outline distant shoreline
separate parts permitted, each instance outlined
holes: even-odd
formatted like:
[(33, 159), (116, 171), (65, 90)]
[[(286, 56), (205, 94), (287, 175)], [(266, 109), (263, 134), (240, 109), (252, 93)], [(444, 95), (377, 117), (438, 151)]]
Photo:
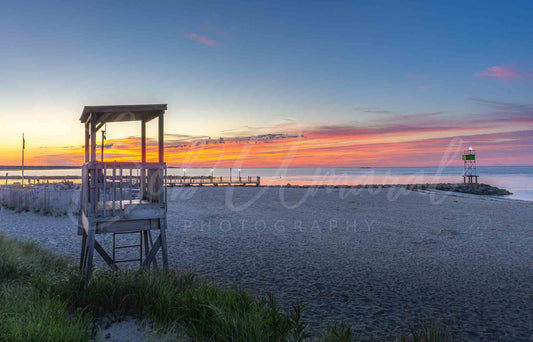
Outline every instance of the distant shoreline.
[[(298, 166), (294, 167), (288, 167), (288, 169), (347, 169), (351, 168), (358, 169), (384, 169), (415, 168), (439, 168), (438, 164), (433, 166), (316, 166), (302, 167)], [(52, 170), (73, 169), (77, 169), (81, 168), (81, 165), (63, 165), (41, 166), (32, 165), (23, 167), (26, 170)], [(0, 171), (21, 171), (22, 169), (20, 165), (0, 165)], [(533, 165), (481, 165), (477, 168), (498, 167), (533, 167)], [(241, 167), (241, 168), (250, 170), (255, 169), (279, 169), (279, 167)], [(187, 169), (210, 169), (211, 167), (206, 166), (204, 167), (187, 167)], [(181, 169), (181, 166), (166, 166), (170, 169)], [(236, 169), (236, 167), (219, 167), (216, 169)], [(451, 165), (448, 167), (462, 167), (462, 165)]]
[[(459, 183), (443, 183), (403, 184), (399, 183), (393, 184), (355, 184), (351, 185), (347, 184), (292, 184), (288, 183), (286, 184), (263, 184), (253, 187), (280, 188), (307, 189), (382, 189), (387, 188), (402, 187), (408, 190), (418, 191), (423, 190), (432, 190), (470, 194), (477, 195), (500, 196), (512, 195), (512, 193), (506, 189), (500, 188), (486, 184), (481, 183), (477, 184)], [(189, 184), (170, 186), (168, 188), (181, 187), (212, 187), (216, 188), (221, 187), (244, 187), (238, 185), (228, 186), (230, 185), (219, 184), (218, 186), (207, 183), (205, 185), (193, 184)], [(53, 176), (47, 178), (51, 180), (80, 180), (82, 177), (74, 176)], [(7, 179), (16, 179), (19, 177), (11, 176)], [(39, 184), (34, 184), (32, 186), (48, 184), (43, 182)], [(0, 175), (0, 181), (7, 178)], [(5, 186), (18, 186), (18, 183)], [(33, 177), (34, 181), (42, 177)], [(62, 184), (62, 182), (52, 183), (55, 184)], [(243, 186), (247, 188), (252, 186)]]
[[(24, 168), (25, 172), (27, 170), (49, 170), (68, 169), (77, 169), (81, 167), (79, 166), (25, 166)], [(21, 171), (22, 169), (21, 165), (15, 166), (1, 166), (0, 164), (0, 170), (5, 171)]]

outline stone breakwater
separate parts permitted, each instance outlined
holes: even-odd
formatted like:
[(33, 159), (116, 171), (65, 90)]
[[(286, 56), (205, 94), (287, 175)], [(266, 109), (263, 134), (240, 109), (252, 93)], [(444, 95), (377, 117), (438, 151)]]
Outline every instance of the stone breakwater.
[(485, 184), (475, 184), (453, 183), (438, 183), (416, 184), (375, 184), (353, 185), (292, 185), (289, 183), (285, 185), (268, 185), (268, 187), (299, 188), (311, 188), (340, 189), (345, 188), (364, 189), (368, 188), (369, 189), (387, 188), (402, 187), (411, 190), (434, 190), (450, 192), (455, 192), (479, 195), (498, 196), (511, 195), (512, 193), (505, 189), (500, 188)]
[(464, 193), (471, 194), (479, 195), (498, 196), (511, 195), (512, 193), (507, 190), (485, 184), (467, 184), (461, 183), (457, 184), (449, 183), (441, 183), (437, 184), (408, 185), (407, 184), (406, 188), (414, 190), (420, 189), (421, 190), (434, 190), (454, 192)]

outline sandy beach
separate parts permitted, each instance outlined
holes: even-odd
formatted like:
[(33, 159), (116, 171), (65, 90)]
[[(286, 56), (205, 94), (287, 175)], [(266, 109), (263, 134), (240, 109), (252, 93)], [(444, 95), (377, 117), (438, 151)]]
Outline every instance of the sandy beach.
[[(168, 233), (170, 262), (173, 268), (193, 271), (202, 277), (222, 286), (235, 286), (257, 294), (274, 293), (283, 305), (305, 303), (305, 317), (309, 320), (313, 332), (320, 332), (329, 325), (342, 323), (353, 328), (357, 335), (382, 337), (406, 332), (422, 323), (442, 325), (461, 340), (482, 341), (526, 341), (532, 339), (533, 323), (533, 202), (494, 200), (488, 197), (452, 195), (416, 192), (398, 188), (383, 189), (225, 188), (169, 188)], [(34, 240), (55, 251), (75, 258), (79, 257), (80, 238), (76, 234), (76, 218), (45, 216), (0, 209), (0, 230), (11, 236)], [(112, 237), (108, 236), (104, 245), (109, 246)], [(103, 266), (102, 260), (98, 258), (97, 265)]]

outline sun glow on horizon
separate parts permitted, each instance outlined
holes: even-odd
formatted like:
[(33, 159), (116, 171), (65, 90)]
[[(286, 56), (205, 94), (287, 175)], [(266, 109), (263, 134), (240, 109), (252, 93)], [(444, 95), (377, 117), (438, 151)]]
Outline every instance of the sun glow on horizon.
[[(418, 165), (423, 166), (435, 166), (439, 164), (449, 143), (458, 136), (463, 143), (459, 150), (465, 149), (467, 144), (476, 145), (481, 150), (485, 151), (483, 160), (488, 161), (495, 165), (527, 164), (533, 153), (531, 149), (533, 128), (521, 125), (494, 126), (484, 123), (467, 129), (462, 127), (435, 127), (394, 125), (384, 126), (307, 127), (301, 131), (285, 127), (288, 133), (274, 133), (262, 132), (256, 136), (212, 139), (206, 138), (196, 139), (187, 135), (167, 134), (165, 142), (165, 158), (168, 165), (183, 167), (232, 168), (275, 167), (285, 166), (292, 167), (406, 166)], [(35, 148), (30, 145), (26, 152), (26, 165), (82, 165), (84, 157), (84, 148), (82, 144), (68, 146), (48, 147), (42, 146)], [(105, 141), (105, 161), (140, 161), (140, 138), (135, 136), (124, 138), (116, 138), (118, 131), (113, 138)], [(0, 165), (20, 165), (20, 147), (4, 147), (0, 152)], [(157, 161), (157, 141), (153, 138), (147, 138), (147, 161)], [(457, 160), (454, 164), (459, 165), (461, 160)], [(280, 129), (275, 126), (272, 130)], [(101, 139), (97, 139), (99, 145)]]

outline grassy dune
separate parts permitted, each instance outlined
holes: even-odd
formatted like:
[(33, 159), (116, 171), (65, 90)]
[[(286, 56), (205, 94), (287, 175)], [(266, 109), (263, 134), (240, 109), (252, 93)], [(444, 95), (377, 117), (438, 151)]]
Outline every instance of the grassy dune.
[[(155, 322), (155, 332), (166, 332), (168, 339), (176, 339), (176, 331), (185, 332), (187, 340), (210, 341), (358, 341), (349, 329), (341, 327), (331, 328), (321, 336), (313, 337), (307, 332), (307, 325), (302, 319), (302, 306), (297, 306), (286, 312), (280, 309), (272, 296), (254, 298), (237, 289), (221, 290), (207, 283), (197, 281), (193, 274), (124, 272), (114, 273), (97, 271), (89, 288), (84, 291), (75, 266), (67, 260), (39, 247), (34, 243), (23, 242), (0, 235), (0, 336), (7, 341), (88, 341), (95, 337), (94, 320), (105, 313), (131, 315), (141, 318), (147, 318)], [(433, 342), (450, 340), (445, 333), (432, 329), (389, 341), (408, 341)]]

